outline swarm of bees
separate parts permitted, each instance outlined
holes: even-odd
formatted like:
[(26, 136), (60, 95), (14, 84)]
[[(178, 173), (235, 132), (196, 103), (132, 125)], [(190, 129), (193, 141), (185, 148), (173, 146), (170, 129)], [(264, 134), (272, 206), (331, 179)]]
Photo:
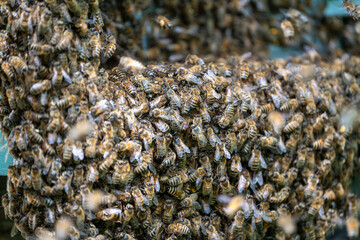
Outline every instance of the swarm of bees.
[[(157, 63), (147, 64), (127, 56), (120, 56), (118, 66), (108, 67), (119, 44), (123, 39), (105, 28), (106, 21), (97, 1), (66, 0), (62, 1), (3, 1), (0, 6), (1, 97), (0, 104), (1, 131), (8, 142), (9, 153), (14, 157), (14, 163), (8, 168), (7, 193), (1, 197), (6, 217), (14, 221), (12, 236), (18, 232), (26, 239), (201, 239), (322, 239), (339, 224), (346, 224), (349, 237), (358, 237), (358, 199), (349, 190), (351, 178), (359, 167), (358, 146), (360, 137), (359, 98), (359, 57), (339, 53), (330, 60), (324, 62), (314, 49), (309, 48), (305, 56), (274, 60), (261, 60), (250, 53), (212, 61), (190, 53), (182, 63)], [(292, 42), (297, 28), (295, 19), (305, 20), (291, 10), (280, 25), (288, 42)], [(170, 35), (178, 30), (165, 16), (158, 16), (154, 21)], [(132, 16), (134, 9), (125, 0), (122, 17)], [(116, 26), (131, 37), (132, 25)], [(204, 8), (213, 9), (210, 0)], [(127, 20), (135, 22), (140, 20), (134, 17)], [(126, 44), (133, 44), (130, 37)], [(230, 23), (223, 21), (224, 28)], [(191, 5), (185, 7), (191, 12)]]

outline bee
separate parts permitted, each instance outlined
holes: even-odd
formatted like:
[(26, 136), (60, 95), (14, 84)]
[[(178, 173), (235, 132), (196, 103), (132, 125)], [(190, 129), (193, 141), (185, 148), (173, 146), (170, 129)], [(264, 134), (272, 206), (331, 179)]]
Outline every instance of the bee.
[(324, 141), (323, 139), (319, 139), (315, 141), (314, 141), (312, 145), (314, 150), (320, 150), (324, 148)]
[(251, 120), (250, 118), (247, 123), (248, 133), (248, 139), (252, 140), (253, 139), (255, 138), (257, 133), (258, 133), (258, 130), (256, 126), (255, 121)]
[(123, 216), (122, 210), (118, 208), (105, 208), (107, 209), (103, 209), (97, 212), (96, 215), (97, 218), (103, 221), (113, 221), (117, 222), (121, 221), (121, 220)]
[(268, 113), (276, 109), (275, 108), (275, 107), (273, 103), (267, 103), (269, 104), (262, 105), (260, 108), (262, 113)]
[(310, 206), (308, 212), (309, 216), (313, 217), (314, 216), (316, 215), (322, 206), (324, 202), (323, 198), (321, 197), (316, 197), (315, 199)]
[(245, 65), (241, 67), (240, 72), (240, 79), (243, 81), (247, 80), (249, 76), (249, 68), (245, 63)]
[(6, 96), (8, 100), (9, 105), (12, 110), (14, 110), (18, 107), (17, 106), (16, 100), (17, 100), (14, 89), (13, 88), (9, 88), (7, 89), (6, 90)]
[(318, 185), (319, 179), (314, 175), (312, 176), (310, 176), (307, 181), (307, 184), (304, 190), (304, 196), (307, 198), (311, 197), (316, 189), (317, 183)]
[(125, 185), (132, 179), (133, 175), (132, 169), (130, 165), (129, 161), (116, 161), (115, 164), (114, 168), (114, 172), (112, 176), (112, 180), (113, 184), (120, 184)]
[(168, 185), (171, 186), (176, 186), (187, 182), (188, 180), (188, 176), (184, 170), (183, 172), (178, 175), (177, 175), (173, 177), (168, 180)]
[(41, 171), (38, 166), (34, 165), (33, 165), (31, 169), (31, 182), (32, 186), (35, 191), (40, 191), (41, 188), (43, 184), (43, 181), (41, 177)]
[(286, 125), (285, 126), (283, 131), (288, 134), (289, 133), (293, 132), (296, 129), (300, 126), (303, 121), (304, 120), (302, 115), (300, 114), (296, 114), (288, 124)]
[(63, 32), (62, 36), (58, 43), (56, 44), (55, 49), (58, 51), (63, 51), (69, 48), (71, 42), (73, 38), (73, 34), (71, 30), (65, 30), (65, 32)]
[(289, 42), (293, 42), (295, 38), (295, 32), (294, 28), (292, 24), (289, 20), (285, 19), (281, 22), (281, 28), (283, 32), (285, 39)]
[(24, 129), (28, 136), (30, 140), (35, 142), (36, 143), (42, 143), (44, 140), (42, 136), (36, 131), (34, 126), (30, 121), (26, 121), (24, 124)]
[(186, 225), (179, 223), (173, 223), (169, 225), (167, 230), (169, 234), (170, 233), (180, 235), (189, 235), (190, 233), (190, 229)]
[(261, 152), (258, 148), (254, 148), (254, 151), (253, 149), (251, 157), (248, 164), (248, 165), (252, 171), (258, 171), (262, 168), (266, 169), (267, 167), (267, 165), (263, 157), (262, 156)]
[(198, 125), (192, 125), (192, 134), (193, 138), (195, 138), (197, 142), (200, 149), (202, 149), (206, 148), (208, 142), (206, 137), (204, 133), (202, 128)]
[(265, 184), (260, 190), (256, 192), (255, 197), (257, 201), (261, 202), (267, 200), (268, 196), (270, 196), (273, 191), (275, 190), (272, 184)]
[(180, 159), (185, 159), (186, 155), (186, 154), (190, 154), (191, 152), (190, 150), (179, 137), (176, 137), (173, 142), (177, 156)]
[(111, 58), (111, 57), (114, 53), (116, 50), (116, 41), (115, 37), (111, 34), (110, 34), (106, 36), (106, 40), (108, 44), (105, 51), (104, 56), (105, 61)]
[(270, 172), (269, 175), (270, 180), (275, 182), (281, 185), (284, 185), (285, 184), (285, 180), (286, 180), (284, 175), (279, 173), (280, 172)]
[(48, 33), (52, 32), (52, 14), (50, 10), (45, 9), (45, 11), (43, 11), (40, 17), (40, 21), (38, 27), (38, 34), (44, 36), (46, 36), (46, 33)]
[(162, 233), (163, 230), (162, 229), (163, 224), (160, 219), (155, 219), (148, 230), (148, 234), (151, 239), (158, 239)]
[(357, 5), (356, 5), (350, 0), (343, 0), (343, 3), (342, 4), (345, 9), (349, 14), (349, 15), (353, 17), (354, 20), (358, 20), (359, 16), (358, 15)]
[(296, 110), (298, 108), (299, 104), (298, 100), (296, 99), (290, 99), (290, 100), (282, 105), (281, 104), (280, 111), (289, 112), (291, 110)]
[(101, 46), (98, 32), (94, 32), (91, 37), (89, 41), (89, 45), (91, 46), (92, 50), (92, 54), (93, 58), (99, 58), (100, 56)]
[(212, 193), (213, 187), (213, 180), (212, 176), (210, 172), (207, 172), (202, 181), (202, 194), (205, 196), (210, 195)]
[(346, 125), (341, 125), (339, 129), (339, 133), (345, 137), (347, 138), (348, 137), (352, 134), (353, 130), (353, 127), (349, 126), (349, 127), (344, 126)]
[(113, 151), (111, 151), (106, 158), (99, 166), (99, 170), (102, 172), (107, 172), (112, 165), (113, 165), (117, 158), (117, 152)]
[(156, 21), (162, 29), (168, 30), (172, 30), (173, 27), (171, 21), (166, 18), (167, 17), (162, 16), (158, 16), (156, 19)]
[(98, 167), (96, 163), (94, 162), (90, 162), (88, 165), (88, 170), (86, 174), (86, 182), (90, 184), (97, 182), (99, 177)]
[(283, 202), (289, 197), (290, 193), (290, 189), (289, 187), (286, 187), (282, 188), (279, 192), (275, 193), (275, 195), (270, 197), (269, 200), (270, 203), (274, 203), (278, 204)]
[(164, 209), (162, 219), (165, 224), (170, 224), (172, 222), (173, 218), (173, 216), (175, 209), (173, 200), (168, 199), (166, 200), (165, 200), (163, 208)]
[(9, 78), (11, 80), (15, 80), (15, 72), (13, 70), (12, 66), (9, 62), (5, 61), (1, 64), (1, 68), (3, 72), (4, 72), (8, 79)]
[(26, 63), (22, 58), (15, 56), (11, 56), (9, 59), (10, 65), (13, 66), (16, 71), (19, 75), (24, 74), (28, 69), (28, 67)]
[(148, 200), (142, 193), (138, 187), (135, 186), (131, 188), (131, 193), (135, 200), (135, 206), (140, 209), (144, 208), (144, 204), (148, 206), (149, 206), (149, 202)]

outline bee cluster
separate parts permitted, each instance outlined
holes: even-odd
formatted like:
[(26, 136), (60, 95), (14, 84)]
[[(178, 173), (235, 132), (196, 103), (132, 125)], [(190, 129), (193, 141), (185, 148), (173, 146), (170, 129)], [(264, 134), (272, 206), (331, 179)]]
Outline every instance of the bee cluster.
[[(340, 222), (346, 220), (349, 236), (358, 236), (358, 199), (348, 190), (351, 178), (360, 165), (358, 154), (360, 123), (357, 111), (359, 104), (359, 92), (360, 58), (339, 52), (326, 62), (315, 50), (309, 50), (304, 56), (275, 60), (263, 60), (249, 53), (212, 61), (189, 54), (183, 63), (157, 63), (146, 65), (130, 57), (122, 56), (118, 66), (108, 70), (100, 67), (116, 52), (116, 39), (124, 40), (105, 31), (103, 18), (97, 1), (44, 1), (3, 1), (0, 6), (2, 14), (0, 23), (1, 87), (1, 131), (7, 139), (10, 154), (15, 158), (8, 170), (7, 193), (1, 198), (6, 216), (14, 221), (13, 235), (19, 230), (26, 239), (213, 239), (321, 239)], [(166, 18), (159, 17), (155, 20), (165, 29), (174, 28)], [(290, 42), (292, 37), (288, 21), (280, 24)], [(124, 8), (126, 14), (133, 10)]]

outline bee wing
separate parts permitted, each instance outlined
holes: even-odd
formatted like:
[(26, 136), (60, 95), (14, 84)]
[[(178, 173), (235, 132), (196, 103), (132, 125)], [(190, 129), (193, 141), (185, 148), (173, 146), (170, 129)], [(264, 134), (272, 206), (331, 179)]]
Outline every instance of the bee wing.
[(251, 165), (255, 158), (255, 153), (253, 152), (250, 159), (248, 163), (248, 166), (251, 167)]
[(246, 182), (247, 181), (245, 177), (242, 175), (241, 175), (239, 179), (238, 188), (238, 192), (241, 193), (242, 193), (245, 188)]
[(150, 146), (148, 141), (144, 138), (143, 140), (144, 144), (144, 147), (146, 151), (149, 151), (150, 150)]
[(157, 177), (155, 181), (155, 188), (156, 192), (159, 192), (160, 188), (160, 183), (158, 177)]
[(18, 229), (15, 224), (15, 222), (13, 226), (14, 227), (12, 227), (10, 235), (12, 236), (10, 237), (14, 237), (18, 232)]
[(231, 154), (230, 153), (225, 146), (225, 144), (223, 144), (223, 148), (224, 154), (227, 159), (231, 159)]
[(261, 152), (259, 157), (261, 166), (265, 169), (267, 168), (267, 165), (263, 157), (262, 156)]
[(150, 205), (149, 201), (146, 197), (142, 195), (144, 204), (148, 206)]
[[(52, 77), (52, 83), (54, 86), (56, 82), (56, 78), (58, 73), (55, 69)], [(34, 83), (33, 87), (35, 85)]]
[(277, 146), (280, 151), (280, 153), (286, 153), (287, 152), (286, 147), (281, 137), (280, 138), (278, 142)]
[(263, 220), (268, 223), (271, 223), (272, 221), (272, 219), (268, 216), (266, 212), (261, 212), (260, 215)]
[(196, 189), (199, 190), (200, 190), (202, 182), (203, 177), (199, 177), (198, 179), (197, 177), (196, 184)]
[(273, 101), (274, 105), (277, 109), (280, 108), (281, 102), (281, 100), (279, 96), (275, 94), (270, 94)]
[(261, 170), (257, 175), (257, 180), (260, 186), (264, 185), (263, 184), (263, 176)]
[(156, 174), (156, 172), (157, 174), (156, 169), (153, 164), (149, 163), (148, 166), (149, 170), (153, 173)]
[(199, 202), (195, 201), (193, 204), (193, 207), (195, 207), (195, 209), (200, 210), (201, 208), (201, 206)]
[(251, 215), (251, 207), (253, 206), (249, 206), (249, 205), (246, 201), (243, 206), (244, 214), (244, 215), (246, 219), (250, 217), (249, 216)]
[(41, 98), (40, 96), (41, 100), (40, 101), (42, 106), (45, 106), (47, 102), (47, 95), (48, 95), (47, 91), (42, 93), (41, 94)]
[(158, 206), (159, 202), (157, 197), (155, 194), (152, 201), (155, 206)]
[(221, 159), (222, 155), (218, 144), (216, 144), (216, 148), (215, 152), (214, 157), (215, 162), (217, 162)]
[(210, 214), (211, 210), (210, 206), (207, 202), (207, 201), (202, 200), (202, 206), (205, 213), (206, 214)]
[(191, 149), (190, 151), (189, 147), (187, 147), (182, 141), (181, 144), (184, 149), (186, 153), (191, 153)]

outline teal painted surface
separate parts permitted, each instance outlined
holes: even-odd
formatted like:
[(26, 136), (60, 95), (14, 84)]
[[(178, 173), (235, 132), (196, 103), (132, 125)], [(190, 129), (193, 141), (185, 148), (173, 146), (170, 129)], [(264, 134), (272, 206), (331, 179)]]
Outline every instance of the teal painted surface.
[(7, 150), (7, 147), (2, 148), (1, 146), (6, 145), (6, 142), (1, 133), (0, 134), (0, 143), (1, 141), (0, 147), (1, 151), (0, 152), (0, 176), (3, 175), (7, 175), (7, 170), (8, 166), (12, 164), (13, 160), (12, 156), (9, 153), (8, 156), (7, 161), (5, 162)]

